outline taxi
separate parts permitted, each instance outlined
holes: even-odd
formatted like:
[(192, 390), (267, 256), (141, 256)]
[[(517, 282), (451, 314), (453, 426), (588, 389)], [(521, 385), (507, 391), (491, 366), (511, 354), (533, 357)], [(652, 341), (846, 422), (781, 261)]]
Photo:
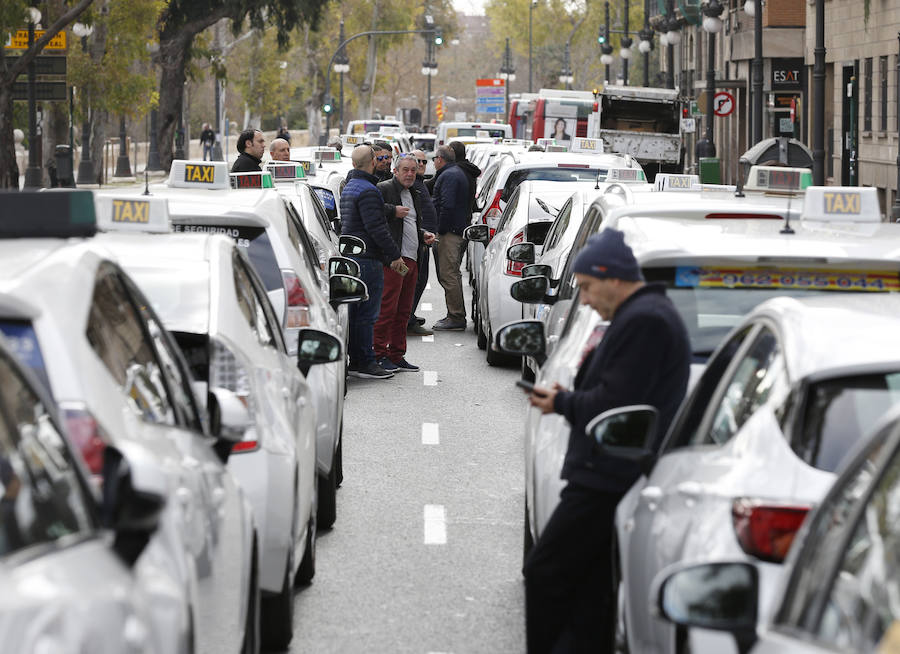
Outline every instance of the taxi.
[[(111, 474), (119, 483), (106, 486), (106, 501), (112, 510), (105, 513), (93, 494), (85, 469), (65, 436), (56, 407), (43, 385), (16, 362), (5, 339), (0, 335), (0, 551), (0, 584), (4, 590), (0, 610), (0, 625), (5, 651), (16, 652), (54, 651), (61, 654), (91, 652), (102, 654), (150, 654), (156, 652), (184, 652), (191, 646), (186, 640), (170, 642), (179, 648), (170, 648), (154, 636), (154, 630), (178, 628), (176, 624), (154, 619), (151, 601), (134, 566), (158, 527), (163, 504), (168, 500), (165, 476), (143, 449), (136, 446), (127, 456), (119, 457)], [(107, 530), (115, 536), (108, 540)]]
[(127, 203), (157, 208), (162, 227), (168, 227), (165, 198), (135, 198), (97, 193), (100, 224), (107, 231), (94, 239), (114, 254), (147, 296), (163, 322), (178, 343), (196, 379), (208, 389), (225, 389), (235, 401), (215, 406), (220, 414), (228, 416), (228, 427), (238, 440), (231, 449), (228, 467), (249, 496), (255, 512), (260, 548), (259, 584), (263, 592), (262, 613), (264, 645), (284, 649), (292, 638), (294, 579), (309, 582), (315, 571), (316, 497), (317, 492), (315, 410), (304, 374), (312, 367), (304, 355), (330, 343), (334, 351), (330, 362), (340, 357), (342, 347), (334, 336), (308, 329), (300, 330), (297, 355), (289, 356), (281, 330), (262, 283), (248, 259), (231, 239), (218, 234), (135, 234), (133, 224), (124, 232), (105, 208)]
[[(159, 515), (159, 527), (134, 563), (135, 574), (148, 592), (151, 612), (161, 621), (151, 632), (161, 651), (182, 652), (186, 644), (195, 652), (255, 652), (259, 644), (259, 553), (256, 526), (250, 504), (223, 464), (223, 454), (238, 440), (231, 432), (208, 428), (204, 410), (195, 397), (191, 376), (179, 349), (145, 296), (104, 247), (90, 238), (98, 229), (91, 191), (14, 192), (3, 199), (9, 216), (29, 216), (27, 221), (4, 220), (0, 226), (0, 331), (13, 345), (13, 349), (58, 404), (70, 440), (83, 458), (97, 493), (115, 484), (108, 462), (136, 447), (145, 449), (149, 461), (160, 470), (169, 500)], [(144, 208), (118, 206), (118, 216), (129, 223), (150, 217)], [(228, 402), (228, 393), (223, 390), (220, 401)], [(92, 574), (94, 584), (103, 578)]]

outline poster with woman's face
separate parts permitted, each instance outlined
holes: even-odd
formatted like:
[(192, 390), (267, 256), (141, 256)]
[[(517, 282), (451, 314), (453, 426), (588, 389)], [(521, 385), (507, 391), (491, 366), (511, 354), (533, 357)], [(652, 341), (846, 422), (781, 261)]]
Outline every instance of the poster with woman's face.
[(569, 144), (575, 132), (577, 118), (565, 118), (561, 117), (553, 118), (548, 117), (545, 123), (545, 138), (554, 138), (557, 142)]

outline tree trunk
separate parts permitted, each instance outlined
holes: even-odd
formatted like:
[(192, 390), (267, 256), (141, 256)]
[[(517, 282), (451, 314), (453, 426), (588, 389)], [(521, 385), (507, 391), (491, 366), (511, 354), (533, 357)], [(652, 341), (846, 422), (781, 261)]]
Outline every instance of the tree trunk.
[(92, 131), (90, 143), (91, 151), (91, 156), (94, 163), (94, 168), (96, 176), (96, 183), (99, 184), (108, 177), (104, 168), (103, 154), (107, 135), (107, 124), (109, 119), (108, 112), (97, 110), (92, 113)]
[[(376, 37), (372, 36), (367, 36), (368, 46), (366, 72), (364, 80), (360, 88), (359, 101), (359, 118), (364, 119), (371, 117), (372, 101), (377, 71), (376, 61), (377, 57), (376, 46), (377, 46)], [(372, 7), (372, 17), (370, 29), (373, 31), (378, 29), (378, 22), (380, 11), (380, 0), (375, 0)]]
[(175, 134), (183, 104), (184, 84), (186, 80), (185, 68), (187, 51), (194, 36), (190, 35), (184, 44), (181, 39), (173, 39), (163, 43), (161, 40), (159, 52), (162, 69), (159, 90), (158, 147), (161, 164), (164, 170), (168, 171), (171, 166)]
[(11, 85), (0, 85), (0, 188), (19, 189), (19, 174), (13, 135), (13, 112), (12, 89)]

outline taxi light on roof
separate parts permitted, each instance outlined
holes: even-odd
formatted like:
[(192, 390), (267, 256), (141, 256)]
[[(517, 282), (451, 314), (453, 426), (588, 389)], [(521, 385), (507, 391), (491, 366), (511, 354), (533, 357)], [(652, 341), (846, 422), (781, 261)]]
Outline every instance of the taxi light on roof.
[(271, 161), (266, 164), (266, 172), (269, 172), (275, 182), (292, 182), (306, 177), (303, 165), (298, 162), (282, 161)]
[(567, 152), (568, 150), (567, 146), (559, 144), (546, 145), (545, 150), (547, 152)]
[(95, 205), (98, 228), (105, 231), (121, 231), (155, 233), (167, 233), (171, 231), (168, 207), (168, 201), (164, 198), (136, 196), (126, 197), (119, 197), (108, 195), (95, 195)]
[(882, 218), (876, 189), (869, 187), (826, 187), (810, 186), (806, 190), (801, 220), (808, 221), (835, 222), (881, 222)]
[(328, 161), (336, 162), (341, 160), (340, 152), (333, 148), (321, 148), (314, 151), (314, 159), (319, 162)]
[(598, 154), (604, 152), (604, 144), (602, 140), (590, 138), (577, 137), (572, 139), (571, 145), (569, 149), (570, 152), (577, 152)]
[(303, 169), (305, 176), (307, 177), (316, 175), (316, 166), (314, 162), (310, 160), (298, 159), (296, 160), (292, 160), (292, 162), (300, 165)]
[(550, 145), (557, 145), (556, 139), (550, 138), (540, 138), (537, 140), (537, 144), (545, 148)]
[(222, 161), (217, 162), (205, 161), (173, 160), (168, 181), (168, 187), (179, 188), (226, 189), (230, 188), (229, 176), (229, 170), (226, 162)]
[(344, 135), (342, 138), (343, 142), (348, 145), (357, 145), (361, 144), (365, 142), (365, 137), (360, 135)]
[(770, 166), (752, 166), (744, 190), (788, 193), (801, 191), (812, 184), (812, 174), (809, 168), (794, 168)]
[(271, 173), (267, 171), (255, 172), (233, 173), (229, 175), (231, 182), (231, 188), (238, 189), (251, 189), (274, 188), (273, 178)]
[(659, 173), (655, 179), (655, 189), (658, 191), (676, 191), (693, 190), (694, 186), (700, 184), (700, 180), (698, 175), (687, 175), (679, 174)]
[(19, 191), (4, 191), (0, 193), (0, 238), (54, 238), (87, 237), (94, 235), (97, 230), (93, 194), (86, 190), (62, 190), (51, 192)]
[(605, 181), (608, 182), (646, 182), (646, 178), (644, 172), (638, 169), (610, 168), (607, 174)]

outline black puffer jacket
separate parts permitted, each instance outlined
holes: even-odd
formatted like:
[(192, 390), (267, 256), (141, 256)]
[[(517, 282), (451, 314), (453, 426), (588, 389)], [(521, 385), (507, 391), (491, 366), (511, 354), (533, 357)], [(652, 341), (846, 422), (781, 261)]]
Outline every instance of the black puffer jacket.
[(347, 174), (347, 183), (340, 197), (341, 215), (341, 234), (359, 237), (366, 243), (366, 251), (361, 257), (376, 259), (386, 264), (401, 257), (400, 252), (389, 231), (384, 216), (384, 199), (375, 184), (378, 180), (372, 175), (362, 170), (354, 169)]

